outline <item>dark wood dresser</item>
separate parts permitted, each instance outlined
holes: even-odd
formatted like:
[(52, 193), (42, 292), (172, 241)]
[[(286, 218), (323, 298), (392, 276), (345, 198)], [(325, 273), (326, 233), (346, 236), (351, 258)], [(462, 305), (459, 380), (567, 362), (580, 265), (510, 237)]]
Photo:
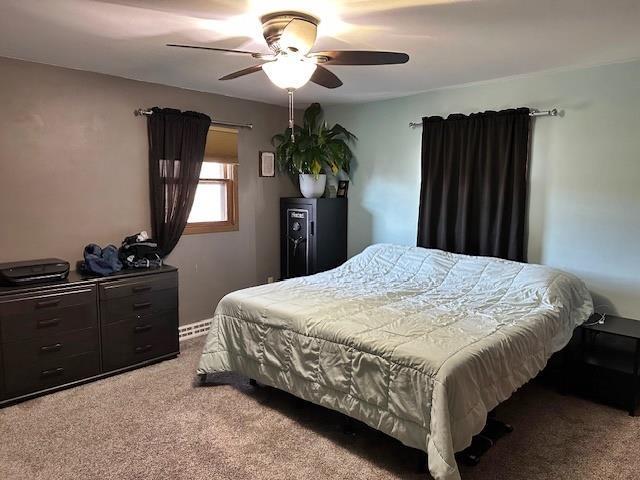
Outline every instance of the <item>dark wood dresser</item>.
[(64, 282), (15, 287), (0, 287), (0, 407), (4, 405), (161, 360), (179, 355), (178, 328), (178, 272), (174, 267), (164, 266), (158, 269), (126, 271), (107, 277), (86, 277), (72, 271)]

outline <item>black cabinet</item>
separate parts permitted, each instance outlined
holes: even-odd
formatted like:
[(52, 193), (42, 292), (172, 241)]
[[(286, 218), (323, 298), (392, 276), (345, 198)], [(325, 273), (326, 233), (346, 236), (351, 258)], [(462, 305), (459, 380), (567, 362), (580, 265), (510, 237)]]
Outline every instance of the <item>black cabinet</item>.
[(178, 277), (176, 268), (166, 266), (153, 270), (126, 271), (107, 277), (85, 277), (72, 271), (66, 281), (46, 284), (14, 287), (0, 287), (0, 405), (8, 404), (117, 372), (175, 356), (179, 353), (178, 334)]
[(607, 380), (598, 374), (601, 372), (621, 373), (628, 394), (628, 407), (629, 415), (634, 416), (638, 405), (640, 386), (640, 321), (609, 315), (604, 316), (604, 323), (597, 323), (603, 315), (596, 313), (581, 328), (580, 351), (582, 364), (587, 367), (585, 378), (594, 390), (605, 390), (601, 392), (594, 392), (598, 396), (607, 396), (614, 388), (598, 389), (599, 384)]
[(318, 273), (341, 265), (347, 259), (347, 198), (319, 198), (315, 199), (299, 198), (281, 198), (281, 278), (285, 279)]

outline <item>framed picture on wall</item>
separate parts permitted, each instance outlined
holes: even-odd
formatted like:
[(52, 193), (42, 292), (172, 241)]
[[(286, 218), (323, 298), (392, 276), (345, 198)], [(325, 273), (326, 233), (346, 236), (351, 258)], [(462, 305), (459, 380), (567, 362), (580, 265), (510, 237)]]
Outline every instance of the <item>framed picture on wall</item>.
[(275, 177), (275, 153), (268, 151), (259, 151), (259, 177)]
[(343, 197), (347, 197), (348, 187), (350, 182), (346, 180), (342, 180), (338, 182), (337, 195), (338, 198)]

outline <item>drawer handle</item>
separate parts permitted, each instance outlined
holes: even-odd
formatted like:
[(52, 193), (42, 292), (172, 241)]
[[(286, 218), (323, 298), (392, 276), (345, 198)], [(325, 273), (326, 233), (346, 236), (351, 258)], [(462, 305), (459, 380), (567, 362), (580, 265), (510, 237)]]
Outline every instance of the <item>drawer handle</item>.
[(134, 293), (138, 293), (148, 291), (152, 289), (152, 286), (148, 285), (144, 285), (140, 286), (135, 286), (131, 289)]
[(60, 299), (52, 299), (54, 300), (49, 300), (37, 302), (36, 304), (36, 308), (38, 309), (43, 308), (47, 308), (56, 306), (60, 303)]
[(139, 303), (134, 303), (133, 305), (133, 309), (137, 310), (141, 309), (145, 309), (151, 307), (151, 303), (149, 302), (143, 302)]
[(146, 344), (148, 345), (136, 347), (135, 349), (135, 353), (142, 353), (150, 351), (152, 349), (152, 345), (150, 344)]
[(53, 345), (42, 346), (40, 347), (40, 351), (44, 353), (48, 353), (60, 351), (62, 349), (63, 345), (62, 343), (51, 344)]
[(48, 378), (61, 375), (65, 372), (65, 368), (59, 367), (57, 368), (41, 371), (41, 375), (40, 373), (41, 378)]
[(46, 328), (58, 325), (60, 323), (60, 319), (58, 318), (52, 318), (54, 319), (42, 320), (38, 321), (37, 326), (37, 328)]
[(140, 333), (151, 330), (152, 329), (152, 325), (150, 324), (148, 324), (144, 325), (134, 326), (134, 333)]

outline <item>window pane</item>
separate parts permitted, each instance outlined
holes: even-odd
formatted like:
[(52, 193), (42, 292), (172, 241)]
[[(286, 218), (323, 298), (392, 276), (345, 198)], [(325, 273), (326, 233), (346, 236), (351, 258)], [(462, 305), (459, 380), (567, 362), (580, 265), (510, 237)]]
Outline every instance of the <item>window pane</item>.
[(179, 176), (180, 166), (180, 160), (171, 160), (159, 159), (159, 171), (161, 177), (170, 178), (175, 178)]
[(223, 183), (208, 183), (200, 182), (197, 188), (194, 202), (188, 219), (188, 223), (201, 222), (209, 222), (224, 221), (228, 220), (227, 215), (227, 186)]
[(225, 164), (221, 163), (207, 162), (203, 162), (201, 170), (200, 177), (201, 178), (218, 179), (216, 178), (222, 179), (226, 178), (226, 173)]

